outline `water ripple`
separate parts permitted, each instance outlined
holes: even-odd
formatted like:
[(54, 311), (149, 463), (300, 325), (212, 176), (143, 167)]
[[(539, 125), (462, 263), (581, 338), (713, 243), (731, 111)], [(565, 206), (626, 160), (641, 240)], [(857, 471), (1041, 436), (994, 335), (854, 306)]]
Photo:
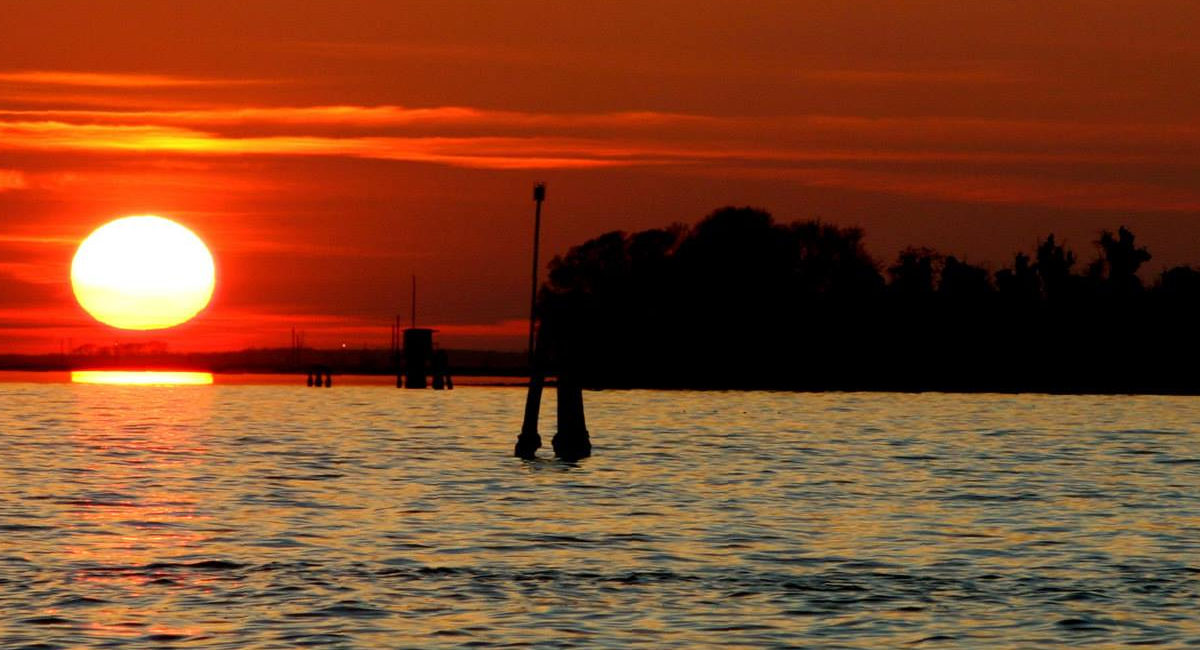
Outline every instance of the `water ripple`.
[(444, 393), (347, 386), (320, 393), (272, 386), (148, 387), (0, 384), (0, 467), (8, 492), (0, 507), (0, 648), (556, 647), (920, 647), (1194, 646), (1200, 643), (1200, 400), (1194, 398), (645, 392), (608, 391), (586, 395), (596, 457), (577, 463), (509, 458), (523, 403), (520, 389), (466, 388)]

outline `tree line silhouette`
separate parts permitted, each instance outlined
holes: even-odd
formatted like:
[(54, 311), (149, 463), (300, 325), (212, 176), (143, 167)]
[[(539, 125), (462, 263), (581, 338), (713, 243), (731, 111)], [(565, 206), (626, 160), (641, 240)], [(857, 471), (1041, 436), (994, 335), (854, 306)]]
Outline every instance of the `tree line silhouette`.
[(1147, 285), (1137, 273), (1152, 257), (1127, 228), (1099, 232), (1094, 260), (1084, 263), (1051, 233), (1031, 253), (1017, 252), (1009, 265), (996, 271), (923, 247), (906, 248), (886, 267), (866, 253), (862, 230), (812, 221), (777, 223), (766, 210), (727, 206), (717, 210), (692, 227), (680, 225), (631, 233), (609, 231), (554, 258), (539, 297), (540, 343), (543, 353), (591, 387), (657, 387), (1082, 392), (1198, 392), (1196, 328), (1200, 306), (1200, 271), (1186, 265), (1165, 270)]

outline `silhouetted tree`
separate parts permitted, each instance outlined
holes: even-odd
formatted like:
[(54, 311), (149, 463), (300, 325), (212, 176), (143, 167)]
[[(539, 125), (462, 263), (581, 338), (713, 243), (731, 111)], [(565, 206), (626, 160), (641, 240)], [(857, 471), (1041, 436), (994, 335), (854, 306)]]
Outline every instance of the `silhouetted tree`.
[(626, 249), (628, 241), (625, 233), (614, 231), (599, 236), (571, 249), (565, 259), (556, 258), (550, 262), (549, 278), (551, 286), (570, 287), (572, 292), (585, 295), (602, 295), (618, 290), (629, 280), (630, 262)]
[[(671, 374), (714, 384), (728, 383), (732, 373), (741, 381), (769, 381), (759, 374), (772, 353), (798, 354), (815, 337), (850, 339), (863, 322), (863, 310), (884, 284), (875, 264), (863, 247), (861, 230), (811, 222), (777, 225), (769, 213), (756, 208), (718, 209), (691, 229), (681, 226), (633, 233), (610, 232), (576, 247), (551, 261), (549, 278), (540, 298), (544, 332), (561, 348), (569, 338), (564, 332), (584, 332), (587, 350), (578, 353), (600, 383), (610, 382), (628, 367), (650, 365)], [(807, 364), (819, 362), (811, 351), (804, 356)]]
[(555, 258), (540, 296), (541, 340), (551, 361), (579, 368), (583, 383), (604, 386), (640, 385), (938, 390), (1027, 390), (1050, 391), (1177, 390), (1200, 391), (1200, 379), (1190, 384), (1169, 383), (1154, 372), (1154, 362), (1184, 369), (1200, 364), (1200, 346), (1191, 343), (1200, 321), (1200, 270), (1182, 266), (1166, 270), (1148, 292), (1137, 275), (1151, 255), (1125, 227), (1098, 234), (1099, 258), (1082, 275), (1075, 271), (1076, 256), (1051, 234), (1039, 241), (1033, 255), (1017, 252), (1010, 266), (992, 274), (984, 267), (923, 247), (906, 247), (887, 270), (888, 283), (864, 247), (862, 230), (809, 221), (779, 224), (765, 210), (729, 206), (715, 211), (691, 228), (680, 225), (634, 233), (610, 232), (588, 241)]
[(1135, 235), (1122, 225), (1115, 236), (1111, 231), (1103, 230), (1096, 244), (1102, 253), (1092, 266), (1091, 275), (1100, 278), (1109, 293), (1119, 296), (1127, 296), (1140, 293), (1143, 287), (1137, 272), (1142, 265), (1152, 257), (1145, 247), (1136, 247), (1134, 243)]
[(1177, 266), (1162, 272), (1155, 288), (1156, 292), (1170, 300), (1182, 300), (1195, 301), (1197, 306), (1200, 307), (1200, 271), (1190, 266)]
[(1043, 291), (1046, 297), (1052, 300), (1064, 297), (1071, 289), (1073, 284), (1071, 269), (1077, 260), (1075, 254), (1056, 242), (1054, 235), (1050, 234), (1045, 240), (1039, 242), (1036, 252), (1036, 259), (1033, 268), (1040, 278)]
[(865, 250), (862, 230), (858, 228), (841, 228), (815, 221), (795, 222), (788, 226), (794, 247), (794, 279), (796, 286), (802, 293), (851, 298), (858, 298), (877, 294), (884, 285), (876, 263)]
[(938, 288), (938, 292), (949, 300), (977, 302), (984, 300), (993, 292), (989, 272), (986, 268), (975, 266), (959, 260), (954, 256), (946, 256), (941, 271), (941, 276)]
[(1029, 303), (1037, 301), (1041, 296), (1040, 282), (1037, 272), (1032, 266), (1030, 257), (1022, 253), (1017, 253), (1014, 258), (1013, 266), (996, 272), (995, 281), (997, 292), (1008, 302)]
[(908, 247), (900, 252), (897, 263), (887, 269), (892, 279), (890, 286), (893, 292), (908, 299), (928, 297), (933, 295), (937, 284), (937, 274), (943, 258), (935, 251), (928, 248)]

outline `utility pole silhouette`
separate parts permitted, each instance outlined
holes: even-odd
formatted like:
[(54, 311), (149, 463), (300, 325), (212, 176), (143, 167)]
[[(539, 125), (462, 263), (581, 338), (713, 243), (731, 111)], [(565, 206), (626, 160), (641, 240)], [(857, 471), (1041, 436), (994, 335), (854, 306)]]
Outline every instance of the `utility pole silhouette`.
[(533, 190), (533, 196), (535, 203), (535, 218), (532, 259), (530, 316), (528, 346), (530, 368), (534, 363), (536, 306), (538, 283), (540, 235), (540, 218), (542, 203), (545, 198), (545, 183), (536, 183)]

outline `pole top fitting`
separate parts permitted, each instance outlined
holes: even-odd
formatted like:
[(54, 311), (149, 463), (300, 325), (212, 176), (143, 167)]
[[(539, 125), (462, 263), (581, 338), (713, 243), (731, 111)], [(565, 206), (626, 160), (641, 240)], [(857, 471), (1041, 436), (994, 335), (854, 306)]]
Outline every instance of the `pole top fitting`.
[(546, 192), (544, 182), (538, 182), (534, 184), (533, 192), (533, 196), (534, 200), (540, 202), (544, 200)]

